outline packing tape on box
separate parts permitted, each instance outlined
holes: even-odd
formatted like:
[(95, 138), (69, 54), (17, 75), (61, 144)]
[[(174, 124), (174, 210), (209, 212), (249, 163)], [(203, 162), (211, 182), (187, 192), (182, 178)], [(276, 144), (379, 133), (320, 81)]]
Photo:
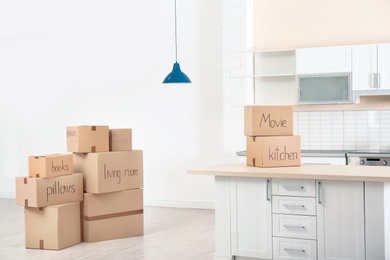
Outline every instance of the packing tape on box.
[(80, 240), (83, 241), (84, 232), (83, 227), (83, 205), (84, 204), (80, 203), (80, 210), (79, 208), (80, 212)]
[(132, 215), (143, 214), (143, 209), (139, 209), (141, 210), (128, 211), (124, 212), (114, 213), (102, 215), (90, 217), (86, 216), (84, 216), (84, 220), (87, 221), (93, 221), (105, 219), (109, 219), (111, 218), (127, 216)]

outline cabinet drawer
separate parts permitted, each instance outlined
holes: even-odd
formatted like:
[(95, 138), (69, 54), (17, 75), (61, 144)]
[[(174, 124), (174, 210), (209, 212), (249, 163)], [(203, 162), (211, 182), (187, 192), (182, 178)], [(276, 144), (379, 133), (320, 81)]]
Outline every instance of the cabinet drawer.
[(282, 179), (273, 179), (272, 182), (272, 194), (275, 195), (301, 196), (314, 197), (315, 197), (315, 180), (304, 180)]
[(309, 197), (300, 197), (278, 196), (273, 196), (272, 199), (272, 209), (273, 213), (289, 214), (300, 215), (316, 215), (316, 205), (315, 198)]
[(291, 239), (285, 238), (273, 238), (273, 259), (285, 260), (295, 259), (295, 260), (299, 259), (304, 260), (304, 259), (313, 260), (317, 259), (316, 241), (314, 240)]
[(278, 237), (294, 238), (309, 239), (316, 239), (316, 217), (312, 216), (300, 216), (277, 214), (273, 214), (273, 236)]

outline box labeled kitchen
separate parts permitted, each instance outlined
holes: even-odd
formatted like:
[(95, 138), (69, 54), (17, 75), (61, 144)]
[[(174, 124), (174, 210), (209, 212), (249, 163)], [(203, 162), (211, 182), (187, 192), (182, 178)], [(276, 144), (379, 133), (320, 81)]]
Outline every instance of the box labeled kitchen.
[(69, 126), (66, 128), (67, 142), (67, 151), (70, 152), (79, 153), (100, 152), (104, 152), (109, 151), (109, 130), (108, 126)]
[(247, 137), (247, 145), (246, 143), (247, 154), (246, 158), (248, 166), (267, 167), (295, 166), (299, 166), (301, 163), (301, 159), (300, 136), (283, 136), (261, 137)]
[(32, 207), (43, 207), (51, 205), (82, 201), (83, 199), (83, 175), (80, 173), (72, 173), (74, 174), (55, 177), (47, 178), (18, 177), (16, 177), (16, 204), (21, 206)]
[(81, 154), (73, 154), (74, 167), (75, 171), (82, 172), (84, 177), (84, 191), (90, 193), (97, 193), (95, 194), (118, 191), (129, 189), (143, 188), (143, 150), (133, 150), (131, 151), (118, 151)]
[(244, 134), (247, 136), (289, 136), (293, 135), (293, 113), (292, 106), (244, 106)]
[(55, 205), (40, 208), (33, 208), (25, 207), (25, 248), (58, 250), (66, 248), (81, 242), (81, 203), (79, 202)]
[(124, 128), (120, 129), (109, 129), (109, 150), (112, 151), (131, 151), (132, 149), (132, 129), (130, 128)]
[(144, 234), (143, 193), (143, 189), (134, 189), (100, 194), (84, 193), (83, 212), (83, 240), (86, 242), (91, 242), (123, 238), (136, 236), (140, 236)]
[(29, 156), (28, 162), (29, 176), (31, 177), (42, 178), (59, 176), (71, 174), (73, 173), (73, 158), (72, 154), (50, 154), (52, 155), (36, 156)]

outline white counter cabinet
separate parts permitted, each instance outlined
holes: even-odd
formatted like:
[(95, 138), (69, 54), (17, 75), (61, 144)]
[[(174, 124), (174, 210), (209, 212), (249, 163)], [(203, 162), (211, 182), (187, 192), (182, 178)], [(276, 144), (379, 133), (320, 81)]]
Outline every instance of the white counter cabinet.
[(215, 212), (215, 260), (264, 260), (275, 259), (286, 260), (290, 259), (331, 260), (374, 260), (378, 259), (390, 260), (390, 171), (385, 167), (342, 165), (302, 165), (298, 167), (281, 167), (265, 168), (251, 167), (240, 163), (214, 166), (201, 169), (188, 170), (187, 173), (192, 174), (214, 175), (216, 191)]
[[(216, 176), (216, 243), (215, 260), (235, 260), (276, 259), (285, 260), (292, 259), (329, 260), (333, 259), (344, 260), (351, 259), (358, 260), (371, 259), (369, 255), (385, 259), (385, 247), (384, 212), (389, 210), (389, 203), (384, 201), (383, 183), (368, 182), (360, 181), (307, 180), (291, 179)], [(364, 194), (366, 189), (374, 191), (369, 196)]]

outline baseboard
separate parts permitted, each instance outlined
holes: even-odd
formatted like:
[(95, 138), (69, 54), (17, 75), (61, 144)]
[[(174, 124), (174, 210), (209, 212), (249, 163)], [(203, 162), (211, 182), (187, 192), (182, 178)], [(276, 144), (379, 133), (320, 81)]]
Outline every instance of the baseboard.
[(16, 194), (11, 192), (0, 192), (0, 198), (11, 198), (15, 199), (16, 198)]
[(144, 205), (147, 206), (165, 207), (180, 208), (187, 208), (206, 209), (215, 209), (215, 207), (214, 203), (200, 202), (179, 201), (157, 200), (153, 200), (145, 199), (144, 201)]
[(213, 259), (216, 260), (231, 260), (235, 258), (232, 256), (218, 256), (214, 254)]

